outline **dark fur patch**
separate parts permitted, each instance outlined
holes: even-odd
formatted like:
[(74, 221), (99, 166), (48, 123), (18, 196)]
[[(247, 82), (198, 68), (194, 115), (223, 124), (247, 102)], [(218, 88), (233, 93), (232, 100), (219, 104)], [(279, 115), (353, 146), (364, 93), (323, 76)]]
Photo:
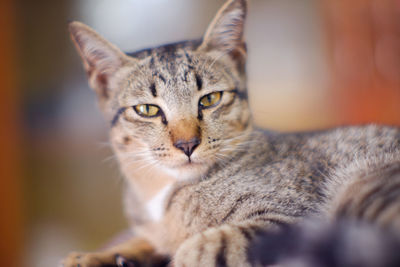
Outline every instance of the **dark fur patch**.
[(157, 92), (155, 83), (152, 83), (150, 87), (151, 92), (154, 97), (157, 97)]
[(248, 242), (249, 241), (253, 238), (252, 235), (251, 231), (252, 231), (251, 229), (246, 227), (241, 226), (239, 227), (238, 228), (240, 232), (245, 238)]
[(201, 77), (197, 74), (195, 75), (196, 79), (196, 84), (199, 91), (202, 90), (203, 86), (203, 82)]
[(189, 55), (185, 49), (185, 55), (190, 65), (191, 63), (192, 65), (192, 61), (193, 62), (191, 57)]
[(166, 117), (164, 113), (164, 112), (161, 111), (161, 116), (162, 122), (164, 125), (168, 125), (168, 122)]
[(201, 121), (203, 120), (203, 115), (201, 107), (199, 105), (198, 112), (198, 120)]
[(132, 141), (130, 137), (126, 136), (123, 138), (123, 143), (126, 145), (130, 144), (131, 140)]
[(158, 72), (158, 76), (161, 81), (165, 84), (166, 82), (166, 80), (164, 76), (159, 73)]
[(154, 68), (155, 62), (155, 60), (153, 56), (150, 60), (150, 68)]
[(221, 232), (221, 246), (219, 249), (219, 251), (216, 257), (216, 266), (219, 267), (226, 267), (227, 265), (226, 259), (227, 249), (227, 242), (226, 237), (224, 233), (225, 232)]
[(119, 119), (119, 118), (123, 113), (126, 109), (125, 106), (124, 108), (120, 108), (114, 116), (111, 122), (111, 127), (114, 127), (117, 123)]

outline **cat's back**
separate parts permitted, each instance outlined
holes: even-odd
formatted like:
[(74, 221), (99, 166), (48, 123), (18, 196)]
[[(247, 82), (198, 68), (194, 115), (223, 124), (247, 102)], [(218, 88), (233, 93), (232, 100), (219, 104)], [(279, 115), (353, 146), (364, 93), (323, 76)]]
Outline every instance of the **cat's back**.
[(258, 129), (254, 130), (243, 144), (239, 146), (238, 152), (234, 157), (219, 165), (208, 173), (208, 178), (223, 181), (228, 177), (233, 177), (237, 180), (242, 180), (249, 182), (258, 180), (270, 183), (276, 183), (280, 181), (293, 178), (293, 172), (297, 172), (303, 178), (306, 170), (312, 171), (313, 176), (323, 176), (328, 174), (333, 168), (349, 164), (350, 162), (383, 154), (397, 153), (400, 149), (400, 127), (383, 126), (370, 124), (371, 125), (341, 127), (325, 130), (308, 132), (282, 133)]

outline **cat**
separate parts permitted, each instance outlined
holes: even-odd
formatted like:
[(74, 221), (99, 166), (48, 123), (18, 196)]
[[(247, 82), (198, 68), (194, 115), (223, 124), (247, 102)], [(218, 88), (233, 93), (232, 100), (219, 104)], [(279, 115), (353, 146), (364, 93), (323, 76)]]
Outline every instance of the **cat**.
[(220, 9), (201, 40), (186, 41), (126, 54), (81, 22), (72, 22), (69, 26), (71, 37), (83, 62), (91, 88), (96, 92), (100, 108), (110, 124), (110, 140), (126, 179), (124, 205), (134, 236), (131, 240), (101, 252), (87, 253), (72, 253), (61, 262), (64, 267), (123, 266), (251, 266), (248, 249), (261, 231), (282, 229), (287, 225), (301, 223), (306, 217), (315, 217), (327, 222), (342, 218), (355, 219), (368, 222), (396, 233), (400, 232), (400, 129), (396, 127), (372, 125), (343, 127), (329, 130), (299, 133), (280, 133), (254, 127), (248, 101), (246, 83), (246, 46), (243, 36), (247, 7), (247, 0), (229, 0)]

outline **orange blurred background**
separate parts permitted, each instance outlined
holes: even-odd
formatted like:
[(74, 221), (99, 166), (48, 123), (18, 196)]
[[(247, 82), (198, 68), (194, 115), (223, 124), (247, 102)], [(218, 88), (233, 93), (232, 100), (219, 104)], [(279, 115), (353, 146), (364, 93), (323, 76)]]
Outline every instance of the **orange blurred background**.
[[(0, 206), (1, 210), (0, 231), (0, 266), (56, 266), (57, 261), (71, 250), (94, 250), (128, 226), (123, 218), (120, 197), (122, 179), (107, 142), (107, 126), (96, 107), (94, 94), (89, 90), (80, 61), (68, 37), (67, 24), (69, 20), (79, 20), (91, 26), (111, 41), (127, 51), (169, 42), (200, 37), (219, 7), (223, 4), (224, 0), (114, 0), (63, 0), (55, 1), (1, 0), (0, 5), (0, 116), (1, 120), (0, 179)], [(257, 125), (283, 131), (317, 129), (340, 125), (373, 122), (400, 126), (400, 0), (251, 0), (246, 35), (249, 51), (248, 67), (250, 99)]]

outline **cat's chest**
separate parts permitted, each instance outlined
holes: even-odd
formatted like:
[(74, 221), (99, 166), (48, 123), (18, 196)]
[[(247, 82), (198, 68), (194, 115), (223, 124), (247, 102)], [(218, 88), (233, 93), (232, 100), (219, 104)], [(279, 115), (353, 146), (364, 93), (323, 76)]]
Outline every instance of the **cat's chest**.
[(155, 196), (154, 196), (148, 201), (147, 202), (145, 206), (148, 214), (152, 221), (160, 221), (164, 214), (165, 205), (165, 202), (167, 198), (172, 187), (172, 183), (165, 185)]

